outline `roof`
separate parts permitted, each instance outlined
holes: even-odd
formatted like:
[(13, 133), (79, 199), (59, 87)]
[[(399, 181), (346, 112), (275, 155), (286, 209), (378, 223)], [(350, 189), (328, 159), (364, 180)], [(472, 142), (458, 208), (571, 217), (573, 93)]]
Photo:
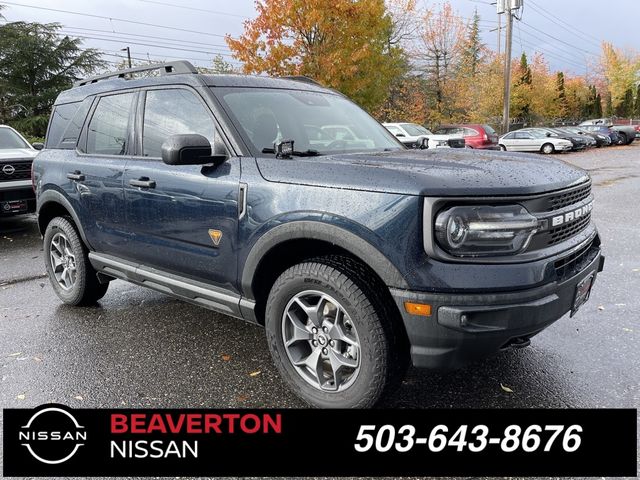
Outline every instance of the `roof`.
[[(152, 85), (189, 85), (195, 87), (207, 86), (212, 87), (278, 88), (325, 92), (330, 91), (307, 77), (284, 77), (278, 78), (262, 76), (227, 74), (216, 75), (195, 73), (195, 68), (189, 62), (177, 61), (107, 73), (76, 82), (74, 87), (61, 93), (56, 100), (55, 105), (84, 100), (87, 96), (127, 89), (146, 87)], [(142, 77), (138, 76), (133, 78), (132, 74), (148, 71), (159, 71), (159, 75)]]

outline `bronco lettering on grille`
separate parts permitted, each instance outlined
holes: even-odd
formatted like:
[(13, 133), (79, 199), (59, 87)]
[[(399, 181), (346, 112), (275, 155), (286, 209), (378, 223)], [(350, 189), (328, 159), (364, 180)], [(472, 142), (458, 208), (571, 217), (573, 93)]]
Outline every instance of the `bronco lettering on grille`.
[(551, 221), (552, 227), (560, 226), (566, 223), (571, 222), (578, 219), (591, 212), (593, 208), (593, 202), (591, 202), (575, 210), (573, 210), (562, 215), (554, 216)]

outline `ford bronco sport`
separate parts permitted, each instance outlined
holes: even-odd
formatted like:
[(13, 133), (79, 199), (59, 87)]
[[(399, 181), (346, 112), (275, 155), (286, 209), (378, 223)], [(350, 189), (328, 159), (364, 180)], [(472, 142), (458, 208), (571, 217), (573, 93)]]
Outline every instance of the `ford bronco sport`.
[[(45, 264), (54, 290), (64, 303), (75, 305), (92, 304), (105, 295), (112, 279), (126, 280), (230, 316), (263, 325), (273, 359), (286, 383), (307, 403), (323, 407), (364, 407), (373, 405), (401, 379), (410, 362), (419, 367), (454, 368), (507, 348), (527, 345), (530, 338), (567, 313), (573, 314), (588, 298), (592, 284), (603, 265), (599, 237), (591, 218), (593, 198), (589, 174), (562, 161), (516, 154), (452, 149), (434, 151), (405, 148), (391, 133), (348, 99), (305, 78), (273, 78), (227, 75), (201, 75), (187, 62), (175, 62), (108, 74), (81, 81), (56, 99), (43, 152), (34, 161), (39, 228), (44, 237)], [(348, 138), (333, 138), (326, 128), (353, 132)]]

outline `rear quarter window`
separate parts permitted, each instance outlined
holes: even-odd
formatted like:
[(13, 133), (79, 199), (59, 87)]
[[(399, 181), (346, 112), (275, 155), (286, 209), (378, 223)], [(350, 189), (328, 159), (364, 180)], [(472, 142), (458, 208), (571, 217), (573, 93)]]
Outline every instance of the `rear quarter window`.
[(75, 149), (79, 135), (92, 102), (92, 98), (88, 98), (81, 102), (77, 102), (60, 105), (55, 106), (51, 117), (49, 129), (46, 140), (46, 148), (53, 149)]

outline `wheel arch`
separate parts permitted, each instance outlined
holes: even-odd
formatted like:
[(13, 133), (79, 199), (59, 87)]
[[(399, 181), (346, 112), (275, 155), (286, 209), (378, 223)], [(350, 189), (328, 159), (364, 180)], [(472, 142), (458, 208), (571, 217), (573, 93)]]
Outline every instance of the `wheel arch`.
[(71, 218), (84, 244), (89, 247), (87, 239), (78, 216), (71, 204), (60, 192), (53, 190), (48, 190), (39, 195), (38, 201), (37, 216), (38, 227), (41, 235), (44, 235), (47, 227), (51, 220), (59, 216), (67, 216)]
[(295, 221), (275, 227), (261, 237), (251, 249), (242, 269), (241, 288), (245, 298), (256, 301), (256, 317), (259, 323), (263, 322), (266, 299), (274, 282), (283, 271), (299, 262), (320, 256), (334, 254), (346, 255), (355, 259), (367, 267), (383, 284), (400, 288), (409, 288), (400, 271), (375, 246), (353, 233), (335, 225), (311, 221)]

